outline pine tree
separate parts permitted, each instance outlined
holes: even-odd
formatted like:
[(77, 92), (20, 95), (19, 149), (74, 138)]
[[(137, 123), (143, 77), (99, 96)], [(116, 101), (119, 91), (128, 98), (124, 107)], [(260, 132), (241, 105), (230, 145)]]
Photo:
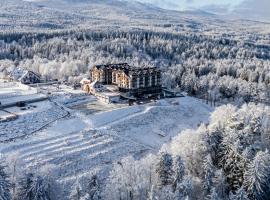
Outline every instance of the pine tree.
[[(208, 150), (211, 156), (213, 163), (214, 166), (218, 166), (219, 162), (221, 158), (219, 157), (222, 155), (221, 148), (221, 143), (223, 138), (222, 134), (222, 130), (217, 129), (217, 130), (214, 131), (207, 135), (206, 140), (207, 138)], [(220, 126), (219, 128), (221, 128)]]
[(226, 178), (222, 169), (221, 170), (217, 170), (215, 173), (213, 180), (213, 184), (215, 187), (215, 189), (220, 198), (225, 199), (226, 199), (228, 191), (228, 185), (226, 181)]
[(189, 198), (191, 195), (193, 189), (192, 180), (191, 182), (192, 178), (193, 177), (187, 176), (185, 176), (182, 181), (182, 182), (178, 184), (175, 192), (175, 198), (178, 199), (189, 199)]
[(217, 193), (215, 188), (212, 188), (209, 196), (208, 197), (209, 200), (223, 200), (219, 197), (218, 193)]
[(173, 160), (171, 155), (167, 153), (162, 153), (164, 154), (161, 154), (159, 161), (157, 165), (156, 172), (158, 176), (158, 185), (161, 187), (165, 186), (170, 185), (173, 183)]
[(203, 166), (204, 172), (204, 176), (203, 187), (205, 191), (206, 195), (208, 195), (211, 191), (212, 186), (213, 188), (213, 181), (215, 173), (215, 168), (212, 163), (212, 160), (210, 155), (207, 155), (204, 162)]
[(155, 185), (152, 185), (151, 188), (150, 192), (148, 194), (147, 200), (158, 200), (158, 195)]
[(235, 194), (234, 194), (231, 192), (229, 196), (229, 200), (249, 200), (249, 199), (246, 192), (242, 186), (241, 188), (237, 190)]
[(35, 176), (31, 173), (29, 173), (27, 174), (19, 180), (18, 187), (19, 187), (18, 189), (17, 196), (18, 200), (25, 200), (23, 199), (28, 200), (33, 199), (32, 193), (28, 193), (28, 191), (30, 191), (31, 186), (33, 182), (33, 176)]
[(89, 200), (99, 200), (101, 198), (100, 195), (100, 186), (97, 175), (93, 175), (90, 180), (89, 183), (87, 193), (89, 197)]
[(76, 180), (76, 181), (72, 188), (69, 198), (72, 200), (81, 200), (83, 198), (83, 194), (82, 187), (79, 181), (80, 180)]
[(220, 165), (222, 168), (226, 177), (230, 190), (235, 191), (239, 189), (242, 186), (243, 182), (243, 177), (245, 169), (246, 161), (242, 155), (241, 154), (239, 149), (240, 147), (240, 140), (234, 138), (238, 134), (232, 133), (231, 132), (229, 137), (225, 137), (222, 143), (223, 153), (223, 154)]
[(174, 164), (174, 180), (173, 187), (174, 191), (176, 190), (177, 186), (178, 185), (182, 182), (185, 174), (185, 168), (184, 163), (180, 156), (177, 156)]
[(18, 198), (21, 200), (50, 200), (51, 198), (49, 195), (50, 186), (49, 183), (40, 176), (36, 176), (30, 173), (31, 174), (26, 174), (26, 176), (22, 178), (22, 179), (19, 184), (20, 184), (19, 193)]
[(244, 175), (244, 186), (247, 191), (249, 197), (253, 199), (260, 200), (266, 199), (269, 197), (270, 193), (270, 156), (268, 151), (263, 152), (261, 151), (257, 153), (252, 162), (248, 164), (247, 169)]
[(0, 200), (9, 200), (11, 199), (10, 190), (11, 184), (10, 184), (8, 175), (5, 173), (4, 168), (4, 167), (0, 165)]

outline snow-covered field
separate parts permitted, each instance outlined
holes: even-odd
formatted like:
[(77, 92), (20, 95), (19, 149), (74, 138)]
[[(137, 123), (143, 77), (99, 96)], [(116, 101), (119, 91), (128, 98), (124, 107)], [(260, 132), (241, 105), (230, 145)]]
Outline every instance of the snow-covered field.
[(5, 82), (0, 82), (0, 97), (1, 101), (12, 99), (19, 96), (28, 95), (32, 95), (37, 93), (37, 90), (26, 85), (24, 85), (20, 83), (15, 82), (11, 82), (3, 83)]
[[(162, 100), (143, 105), (121, 108), (103, 112), (87, 115), (79, 110), (74, 109), (70, 109), (59, 103), (60, 99), (58, 95), (58, 103), (46, 101), (36, 104), (36, 109), (28, 111), (22, 112), (17, 120), (6, 122), (0, 124), (0, 151), (4, 156), (8, 156), (16, 154), (25, 167), (25, 169), (34, 170), (46, 165), (52, 166), (57, 175), (56, 179), (61, 183), (65, 190), (78, 178), (86, 175), (92, 172), (98, 173), (104, 180), (113, 163), (125, 156), (132, 155), (138, 158), (149, 152), (158, 150), (162, 144), (168, 142), (174, 136), (179, 133), (184, 129), (197, 127), (202, 122), (206, 122), (212, 110), (210, 107), (196, 99), (189, 97)], [(15, 112), (14, 108), (9, 109)], [(72, 102), (69, 98), (68, 102)]]
[(6, 105), (18, 102), (19, 101), (26, 101), (35, 99), (46, 98), (46, 97), (44, 94), (38, 93), (37, 89), (17, 82), (11, 82), (3, 83), (5, 82), (0, 82), (0, 99), (1, 105), (5, 106)]
[[(66, 116), (69, 114), (63, 107), (50, 103), (50, 106), (46, 107), (43, 107), (42, 111), (38, 112), (30, 112), (20, 113), (21, 114), (18, 119), (6, 122), (4, 122), (0, 123), (0, 143), (3, 142), (8, 142), (17, 139), (25, 137), (32, 134), (36, 132), (48, 124), (56, 120)], [(10, 108), (10, 110), (14, 110), (14, 108)]]

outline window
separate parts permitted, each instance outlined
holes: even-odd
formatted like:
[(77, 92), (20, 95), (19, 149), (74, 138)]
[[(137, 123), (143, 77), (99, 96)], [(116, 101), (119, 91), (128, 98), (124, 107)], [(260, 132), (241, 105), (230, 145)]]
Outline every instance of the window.
[(155, 81), (156, 83), (156, 76), (154, 75), (152, 75), (152, 86), (155, 86), (156, 85)]

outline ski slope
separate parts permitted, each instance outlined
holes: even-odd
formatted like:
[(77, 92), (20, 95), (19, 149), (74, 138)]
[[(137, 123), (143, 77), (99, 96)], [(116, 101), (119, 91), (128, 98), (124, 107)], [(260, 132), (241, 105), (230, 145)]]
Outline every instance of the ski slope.
[(17, 155), (24, 169), (37, 170), (47, 165), (52, 167), (57, 177), (55, 177), (63, 188), (65, 195), (68, 195), (69, 187), (79, 178), (96, 172), (102, 180), (105, 180), (113, 163), (128, 155), (132, 155), (138, 158), (143, 156), (149, 152), (158, 151), (161, 145), (169, 141), (171, 137), (179, 133), (184, 129), (197, 127), (201, 122), (207, 122), (212, 109), (210, 107), (196, 99), (188, 97), (162, 100), (148, 104), (135, 106), (89, 115), (85, 115), (75, 110), (69, 110), (71, 116), (57, 120), (48, 127), (37, 132), (30, 137), (4, 143), (0, 143), (0, 151), (4, 156)]

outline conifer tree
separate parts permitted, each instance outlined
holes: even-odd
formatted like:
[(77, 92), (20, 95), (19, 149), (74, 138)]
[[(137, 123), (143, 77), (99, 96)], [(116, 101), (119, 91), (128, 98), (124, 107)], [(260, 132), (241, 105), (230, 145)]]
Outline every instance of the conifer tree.
[(244, 186), (247, 191), (249, 198), (255, 199), (258, 200), (263, 200), (268, 198), (270, 194), (270, 156), (268, 151), (263, 152), (261, 151), (257, 153), (252, 162), (248, 164), (247, 169), (244, 175)]
[(9, 200), (11, 199), (10, 190), (11, 185), (9, 181), (9, 177), (8, 176), (4, 170), (4, 167), (0, 165), (0, 200)]
[(51, 200), (50, 193), (50, 184), (44, 179), (40, 176), (36, 176), (31, 173), (27, 174), (21, 179), (19, 189), (19, 193), (18, 198), (21, 200)]
[(83, 198), (83, 194), (82, 187), (79, 181), (80, 180), (76, 180), (76, 181), (72, 187), (72, 188), (69, 198), (72, 200), (81, 200)]
[(99, 181), (97, 175), (93, 175), (90, 180), (89, 183), (87, 193), (89, 197), (89, 200), (97, 200), (101, 199), (100, 194), (100, 186)]
[(216, 171), (213, 179), (213, 184), (217, 193), (218, 194), (220, 198), (226, 199), (228, 191), (228, 185), (226, 179), (226, 178), (222, 169)]
[(173, 187), (174, 191), (176, 190), (177, 186), (178, 185), (182, 182), (185, 174), (185, 168), (184, 163), (180, 156), (177, 156), (175, 160), (174, 167), (174, 178)]
[(237, 190), (235, 194), (234, 194), (231, 192), (229, 196), (229, 200), (250, 200), (247, 195), (246, 190), (245, 192), (244, 187), (241, 187), (241, 188)]
[(172, 185), (173, 181), (173, 160), (171, 155), (167, 153), (162, 153), (159, 159), (157, 166), (156, 171), (158, 178), (158, 185), (161, 187), (169, 185)]
[(205, 159), (203, 167), (204, 171), (204, 178), (203, 187), (205, 191), (205, 192), (207, 196), (211, 191), (212, 186), (213, 188), (213, 181), (215, 174), (215, 168), (212, 163), (212, 160), (210, 155), (207, 155)]
[(222, 200), (219, 196), (215, 189), (216, 188), (212, 188), (209, 196), (208, 197), (209, 200)]

